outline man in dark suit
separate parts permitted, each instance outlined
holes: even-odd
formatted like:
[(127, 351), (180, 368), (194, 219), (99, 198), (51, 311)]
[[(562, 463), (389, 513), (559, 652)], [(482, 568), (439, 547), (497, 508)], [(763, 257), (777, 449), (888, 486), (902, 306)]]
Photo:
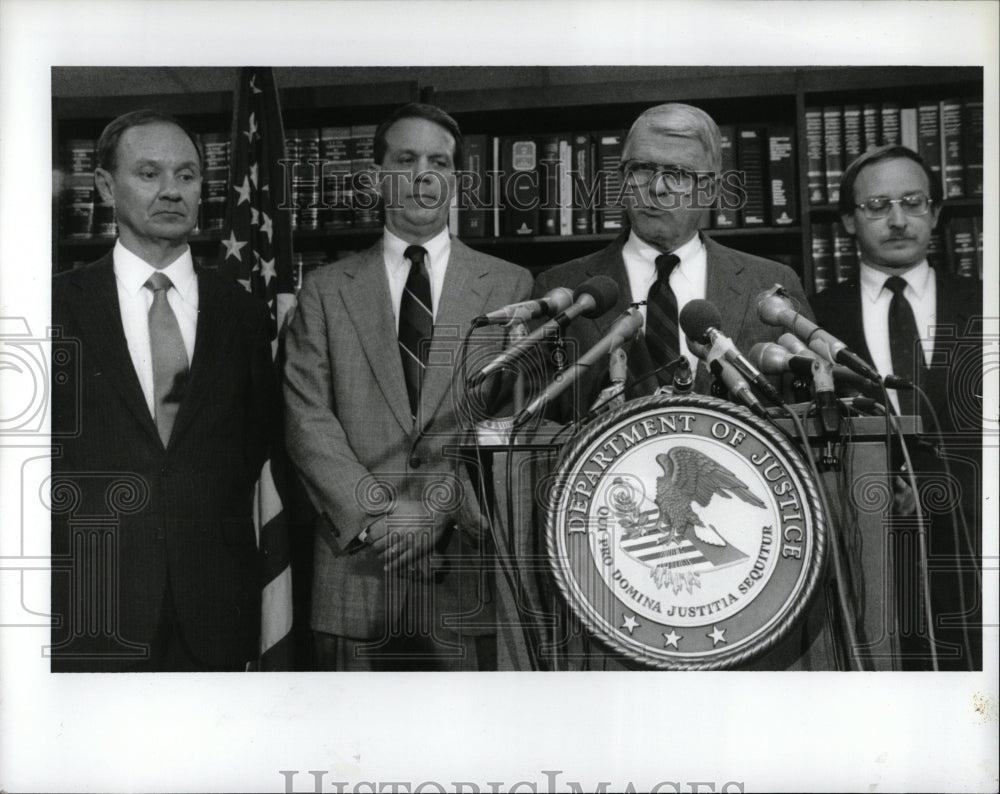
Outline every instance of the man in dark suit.
[(531, 277), (521, 268), (471, 250), (447, 233), (449, 203), (455, 189), (454, 169), (461, 161), (461, 134), (455, 120), (434, 106), (414, 104), (401, 107), (379, 126), (375, 138), (375, 159), (385, 216), (384, 236), (369, 250), (307, 275), (286, 340), (285, 394), (288, 451), (317, 511), (312, 618), (318, 668), (328, 670), (476, 670), (495, 666), (495, 621), (491, 590), (492, 560), (482, 519), (466, 477), (445, 449), (458, 441), (464, 422), (453, 377), (461, 345), (474, 317), (528, 297)]
[[(599, 318), (574, 320), (566, 334), (566, 348), (571, 358), (586, 351), (606, 333), (616, 318), (632, 304), (646, 302), (644, 335), (625, 347), (628, 358), (625, 398), (649, 395), (663, 382), (656, 377), (639, 378), (681, 354), (687, 355), (696, 375), (694, 390), (708, 393), (711, 373), (688, 349), (683, 331), (676, 331), (678, 314), (690, 300), (703, 299), (714, 304), (722, 316), (722, 330), (745, 354), (755, 342), (775, 341), (782, 331), (758, 320), (755, 296), (778, 283), (786, 287), (806, 313), (811, 314), (798, 276), (789, 267), (724, 247), (698, 233), (721, 188), (721, 140), (718, 126), (705, 112), (692, 106), (672, 103), (650, 108), (635, 121), (625, 141), (621, 167), (626, 189), (623, 193), (630, 230), (601, 251), (544, 271), (536, 279), (535, 296), (540, 296), (556, 286), (574, 287), (594, 275), (610, 275), (621, 289), (616, 307)], [(605, 365), (581, 380), (576, 389), (567, 392), (556, 417), (565, 421), (582, 416), (608, 382), (608, 369)]]
[[(914, 382), (928, 394), (931, 408), (916, 400), (912, 392), (889, 390), (893, 409), (904, 415), (920, 414), (924, 427), (921, 443), (909, 445), (928, 527), (931, 609), (935, 622), (938, 662), (940, 669), (975, 669), (981, 665), (980, 592), (977, 583), (981, 519), (980, 510), (982, 407), (982, 281), (932, 269), (927, 262), (928, 245), (941, 210), (943, 190), (939, 179), (913, 150), (898, 145), (873, 148), (849, 164), (842, 176), (838, 209), (846, 230), (856, 238), (861, 260), (859, 281), (834, 286), (812, 299), (818, 322), (873, 365), (881, 375), (895, 374)], [(903, 669), (927, 669), (929, 662), (928, 627), (923, 624), (922, 601), (916, 596), (915, 567), (896, 571)], [(912, 496), (903, 479), (897, 476), (897, 522), (912, 513)], [(961, 519), (971, 527), (973, 537), (966, 539)], [(881, 390), (867, 389), (868, 395), (882, 400)]]
[(114, 249), (95, 263), (57, 276), (53, 282), (53, 324), (78, 352), (69, 383), (54, 392), (52, 432), (62, 439), (54, 452), (52, 489), (53, 671), (243, 671), (258, 652), (260, 593), (252, 504), (254, 487), (274, 432), (278, 406), (265, 307), (233, 283), (194, 268), (188, 238), (196, 224), (202, 181), (202, 157), (195, 138), (177, 119), (152, 111), (135, 111), (112, 121), (100, 137), (95, 179), (102, 198), (114, 206), (120, 234)]

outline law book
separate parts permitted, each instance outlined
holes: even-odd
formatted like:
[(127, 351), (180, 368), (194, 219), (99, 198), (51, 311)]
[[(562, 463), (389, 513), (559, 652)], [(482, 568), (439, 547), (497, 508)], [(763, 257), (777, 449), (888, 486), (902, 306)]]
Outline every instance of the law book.
[(492, 235), (492, 230), (487, 228), (487, 224), (490, 219), (490, 183), (489, 164), (490, 144), (489, 137), (484, 134), (472, 134), (464, 137), (463, 144), (465, 164), (457, 180), (456, 192), (458, 199), (458, 234), (464, 238), (481, 238)]
[(974, 238), (976, 249), (976, 254), (977, 278), (983, 280), (984, 243), (982, 218), (973, 215), (972, 220), (974, 232)]
[(963, 140), (962, 144), (965, 170), (965, 197), (982, 197), (984, 193), (984, 108), (982, 100), (970, 100), (963, 100), (962, 107), (963, 118), (962, 123)]
[(945, 199), (964, 197), (965, 179), (962, 145), (962, 102), (958, 99), (943, 99), (940, 104), (942, 167), (942, 177)]
[(976, 229), (972, 217), (966, 216), (952, 217), (946, 225), (945, 242), (948, 258), (949, 270), (957, 275), (974, 278), (978, 278)]
[(322, 128), (320, 134), (320, 155), (323, 162), (321, 191), (323, 207), (320, 214), (321, 225), (324, 229), (334, 231), (348, 229), (352, 226), (353, 204), (353, 191), (351, 187), (351, 160), (349, 154), (349, 145), (351, 137), (351, 128), (346, 126)]
[(942, 230), (945, 224), (939, 224), (931, 233), (928, 242), (927, 258), (929, 266), (941, 272), (946, 272), (949, 270), (947, 249), (944, 240), (944, 236)]
[(491, 150), (490, 166), (491, 174), (491, 185), (492, 195), (491, 199), (492, 229), (493, 238), (500, 237), (502, 232), (503, 176), (501, 170), (501, 139), (497, 136), (491, 136), (490, 142)]
[(897, 145), (901, 143), (901, 135), (900, 131), (901, 121), (900, 106), (898, 102), (883, 102), (881, 108), (881, 145)]
[(228, 133), (205, 133), (200, 136), (205, 165), (203, 173), (202, 204), (199, 220), (199, 228), (204, 231), (221, 231), (225, 221), (225, 211), (229, 193), (229, 167), (231, 143)]
[(839, 199), (839, 185), (844, 166), (843, 127), (843, 110), (841, 106), (824, 106), (823, 114), (825, 174), (827, 201), (835, 205)]
[(805, 118), (807, 149), (806, 153), (808, 198), (811, 205), (821, 205), (827, 203), (826, 182), (826, 170), (823, 127), (823, 120), (822, 107), (808, 107), (805, 112)]
[(867, 102), (862, 107), (863, 129), (863, 152), (879, 146), (881, 141), (881, 107), (879, 103), (875, 102)]
[(917, 104), (917, 146), (916, 150), (930, 170), (941, 180), (941, 143), (939, 102), (927, 100)]
[(917, 113), (916, 108), (907, 107), (900, 110), (900, 140), (902, 145), (916, 152), (918, 145), (918, 134)]
[(839, 222), (832, 225), (833, 247), (833, 265), (835, 278), (838, 284), (857, 280), (859, 273), (859, 265), (854, 238), (847, 233)]
[(593, 166), (593, 145), (590, 133), (586, 132), (573, 133), (571, 145), (572, 169), (570, 176), (572, 185), (572, 224), (573, 234), (584, 235), (594, 233), (594, 219), (593, 212), (596, 201), (595, 178)]
[(64, 180), (62, 194), (62, 225), (61, 236), (74, 239), (90, 238), (94, 230), (94, 200), (95, 190), (93, 173), (90, 174), (67, 174)]
[(556, 236), (560, 234), (560, 139), (558, 135), (544, 135), (539, 138), (538, 181), (539, 185), (539, 227), (538, 234), (544, 236)]
[(503, 185), (502, 202), (503, 235), (511, 237), (530, 237), (539, 233), (539, 199), (540, 195), (538, 166), (539, 158), (537, 142), (532, 136), (517, 136), (504, 136), (501, 140), (501, 168)]
[(573, 189), (571, 171), (573, 167), (572, 152), (572, 140), (570, 134), (561, 134), (559, 138), (559, 232), (560, 236), (571, 236), (573, 232)]
[(834, 271), (832, 223), (811, 223), (811, 247), (813, 278), (813, 292), (818, 293), (835, 284), (836, 280)]
[(320, 131), (317, 127), (299, 130), (299, 144), (298, 161), (293, 179), (293, 195), (299, 207), (298, 214), (299, 223), (298, 228), (304, 230), (320, 230), (321, 189), (320, 185), (322, 174), (320, 151)]
[(845, 105), (843, 112), (843, 132), (844, 166), (849, 164), (866, 150), (863, 111), (861, 105)]
[(740, 220), (739, 212), (740, 196), (736, 192), (742, 192), (743, 180), (738, 170), (735, 141), (736, 131), (734, 125), (719, 125), (721, 144), (721, 173), (719, 177), (720, 188), (716, 206), (712, 213), (712, 227), (719, 229), (736, 228)]
[(617, 233), (625, 227), (625, 212), (620, 200), (623, 181), (619, 168), (623, 149), (624, 132), (620, 131), (595, 132), (595, 172), (598, 179), (599, 192), (596, 217), (596, 233)]
[[(94, 200), (94, 208), (92, 232), (95, 237), (116, 237), (118, 232), (114, 205), (103, 200), (96, 188), (93, 192)], [(195, 232), (200, 231), (196, 225)]]
[(374, 180), (374, 136), (377, 125), (352, 125), (348, 152), (350, 156), (353, 186), (352, 199), (352, 225), (356, 228), (378, 228), (381, 223), (379, 211), (378, 194)]
[(797, 196), (795, 141), (795, 130), (790, 126), (774, 126), (768, 129), (768, 147), (769, 155), (768, 168), (770, 201), (769, 214), (772, 226), (788, 226), (797, 224), (799, 220)]
[(742, 126), (737, 128), (737, 159), (739, 170), (743, 172), (745, 199), (740, 219), (742, 226), (747, 228), (764, 226), (768, 224), (767, 209), (766, 184), (767, 176), (766, 129), (761, 126)]

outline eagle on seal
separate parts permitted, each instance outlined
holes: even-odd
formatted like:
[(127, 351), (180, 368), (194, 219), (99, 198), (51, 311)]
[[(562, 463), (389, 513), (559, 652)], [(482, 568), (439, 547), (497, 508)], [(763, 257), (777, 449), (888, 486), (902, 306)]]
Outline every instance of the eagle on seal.
[(705, 508), (716, 494), (728, 499), (733, 495), (754, 506), (765, 507), (764, 502), (754, 495), (744, 483), (729, 470), (698, 450), (688, 447), (679, 446), (656, 456), (656, 461), (663, 470), (663, 476), (657, 478), (655, 502), (660, 511), (655, 530), (666, 532), (665, 544), (680, 542), (689, 527), (693, 528), (699, 540), (717, 546), (726, 544), (713, 527), (706, 527), (691, 507), (692, 500)]

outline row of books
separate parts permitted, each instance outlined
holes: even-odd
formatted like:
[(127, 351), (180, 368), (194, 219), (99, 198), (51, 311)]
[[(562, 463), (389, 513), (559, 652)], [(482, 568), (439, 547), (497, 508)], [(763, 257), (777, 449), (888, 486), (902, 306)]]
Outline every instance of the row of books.
[[(982, 279), (983, 267), (983, 227), (979, 217), (953, 217), (940, 224), (932, 233), (928, 251), (928, 263), (937, 270), (974, 278)], [(856, 280), (858, 276), (859, 260), (854, 238), (848, 234), (841, 223), (812, 223), (811, 231), (814, 291), (819, 292), (835, 284)]]
[(808, 198), (811, 205), (838, 203), (840, 180), (845, 167), (857, 157), (874, 146), (901, 144), (917, 152), (942, 182), (945, 198), (974, 198), (983, 196), (983, 101), (971, 99), (924, 100), (909, 108), (895, 101), (808, 107), (805, 112)]

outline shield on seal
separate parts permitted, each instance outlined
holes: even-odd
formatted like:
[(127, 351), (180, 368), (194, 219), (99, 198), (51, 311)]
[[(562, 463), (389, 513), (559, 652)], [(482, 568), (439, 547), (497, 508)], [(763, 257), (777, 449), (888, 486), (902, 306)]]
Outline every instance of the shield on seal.
[(656, 396), (633, 401), (592, 424), (560, 454), (546, 528), (547, 551), (559, 592), (587, 629), (615, 651), (645, 666), (667, 669), (721, 669), (741, 666), (772, 648), (804, 614), (818, 583), (826, 549), (826, 529), (814, 481), (800, 454), (779, 431), (741, 407), (709, 397), (691, 395), (680, 397)]

